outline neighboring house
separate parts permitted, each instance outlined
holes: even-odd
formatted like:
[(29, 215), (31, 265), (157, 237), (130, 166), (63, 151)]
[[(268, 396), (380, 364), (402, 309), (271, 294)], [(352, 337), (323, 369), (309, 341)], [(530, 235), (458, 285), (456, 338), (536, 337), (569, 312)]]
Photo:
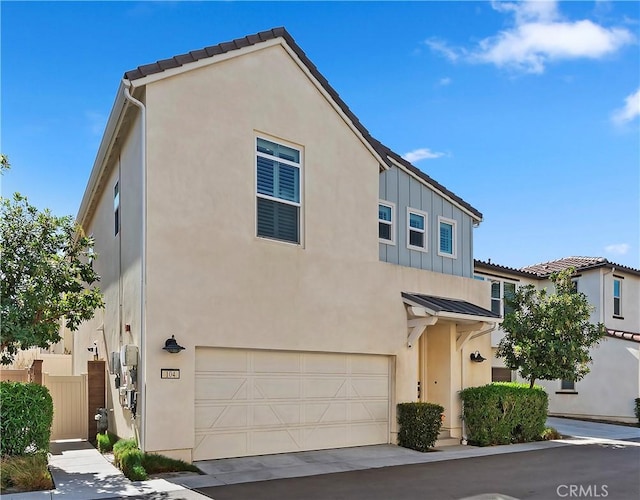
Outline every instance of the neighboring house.
[[(75, 372), (83, 371), (93, 341), (109, 364), (107, 391), (111, 431), (122, 437), (136, 436), (143, 450), (194, 460), (396, 442), (396, 403), (419, 400), (440, 403), (445, 409), (443, 437), (462, 438), (459, 390), (491, 381), (490, 364), (469, 361), (475, 351), (489, 357), (490, 332), (501, 319), (490, 311), (489, 286), (473, 279), (472, 230), (483, 216), (474, 208), (374, 139), (282, 27), (143, 66), (124, 74), (78, 214), (78, 221), (95, 239), (96, 261), (106, 306), (75, 335)], [(173, 340), (185, 349), (173, 354), (162, 348)]]
[[(574, 282), (578, 291), (585, 294), (593, 308), (590, 320), (594, 323), (602, 322), (607, 330), (607, 337), (591, 350), (592, 363), (590, 372), (581, 381), (536, 381), (548, 391), (550, 414), (631, 422), (637, 421), (634, 412), (634, 400), (640, 396), (640, 270), (610, 262), (606, 259), (597, 257), (570, 257), (517, 269), (511, 268), (488, 262), (475, 261), (475, 278), (491, 282), (492, 311), (505, 314), (505, 296), (515, 291), (515, 287), (531, 284), (538, 289), (551, 287), (550, 274), (573, 267), (575, 269)], [(493, 381), (510, 380), (515, 376), (495, 354), (504, 333), (500, 328), (492, 332), (492, 377)]]

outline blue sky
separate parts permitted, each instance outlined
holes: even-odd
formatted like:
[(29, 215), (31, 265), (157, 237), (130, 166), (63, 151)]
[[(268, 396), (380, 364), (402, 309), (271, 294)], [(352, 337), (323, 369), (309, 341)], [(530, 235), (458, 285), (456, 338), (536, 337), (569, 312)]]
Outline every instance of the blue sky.
[(76, 214), (119, 83), (125, 71), (137, 66), (274, 27), (284, 26), (372, 134), (485, 214), (483, 223), (474, 232), (474, 257), (515, 268), (570, 255), (602, 256), (620, 264), (640, 268), (640, 3), (634, 2), (193, 2), (2, 2), (1, 7), (1, 150), (9, 156), (13, 168), (1, 178), (3, 197), (18, 190), (39, 208), (49, 207), (56, 215)]

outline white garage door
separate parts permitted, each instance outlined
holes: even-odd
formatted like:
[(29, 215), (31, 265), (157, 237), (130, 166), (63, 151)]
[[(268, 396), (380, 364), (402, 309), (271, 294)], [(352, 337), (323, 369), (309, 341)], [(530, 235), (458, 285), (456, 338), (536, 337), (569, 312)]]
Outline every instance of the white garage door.
[(198, 460), (386, 443), (389, 439), (389, 358), (385, 356), (205, 348), (198, 348), (196, 354), (195, 411), (195, 439), (193, 459)]

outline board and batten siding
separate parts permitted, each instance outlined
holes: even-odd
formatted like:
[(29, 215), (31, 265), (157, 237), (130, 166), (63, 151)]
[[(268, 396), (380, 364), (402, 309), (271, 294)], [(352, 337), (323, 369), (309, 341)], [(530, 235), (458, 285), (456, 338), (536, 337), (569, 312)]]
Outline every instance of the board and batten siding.
[[(394, 264), (464, 277), (473, 277), (473, 222), (471, 217), (456, 206), (399, 168), (394, 167), (380, 174), (379, 200), (395, 203), (395, 245), (379, 243), (379, 257), (381, 261)], [(427, 252), (409, 249), (407, 245), (407, 208), (413, 208), (427, 213)], [(438, 255), (438, 216), (456, 220), (457, 255), (455, 259)]]

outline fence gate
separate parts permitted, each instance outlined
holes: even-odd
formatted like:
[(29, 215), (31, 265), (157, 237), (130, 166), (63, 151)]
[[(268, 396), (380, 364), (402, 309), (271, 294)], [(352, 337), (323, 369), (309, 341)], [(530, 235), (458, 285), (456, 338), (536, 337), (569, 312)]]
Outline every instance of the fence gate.
[(51, 376), (45, 373), (42, 382), (49, 390), (53, 400), (54, 412), (51, 440), (70, 439), (86, 439), (88, 431), (87, 384), (87, 375), (67, 376)]

